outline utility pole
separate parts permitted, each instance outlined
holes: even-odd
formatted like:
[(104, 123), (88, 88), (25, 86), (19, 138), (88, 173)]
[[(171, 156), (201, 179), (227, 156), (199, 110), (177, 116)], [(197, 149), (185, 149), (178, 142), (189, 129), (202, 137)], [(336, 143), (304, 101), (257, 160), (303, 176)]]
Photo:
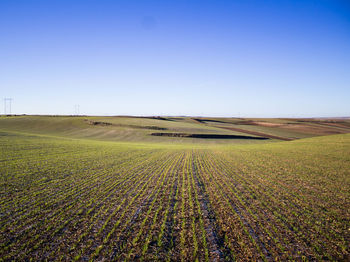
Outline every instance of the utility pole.
[(9, 114), (11, 115), (12, 100), (14, 99), (10, 98), (4, 98), (4, 115), (7, 115), (8, 112), (7, 111), (8, 107), (9, 109)]
[(80, 114), (79, 110), (80, 112), (80, 106), (79, 105), (75, 105), (75, 115), (79, 115)]

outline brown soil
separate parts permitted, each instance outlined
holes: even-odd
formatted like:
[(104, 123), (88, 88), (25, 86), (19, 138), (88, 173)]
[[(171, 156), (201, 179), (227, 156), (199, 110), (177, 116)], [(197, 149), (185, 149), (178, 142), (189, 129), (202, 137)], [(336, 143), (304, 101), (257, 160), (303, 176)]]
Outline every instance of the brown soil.
[[(301, 123), (286, 123), (284, 124), (280, 123), (276, 123), (257, 121), (244, 121), (239, 124), (247, 125), (251, 125), (268, 127), (272, 127), (287, 130), (294, 131), (307, 134), (318, 135), (324, 135), (341, 134), (350, 132), (350, 127), (346, 126), (346, 125), (339, 122), (313, 121), (305, 122), (307, 121), (297, 121)], [(240, 132), (251, 134), (259, 135), (263, 136), (268, 137), (268, 135), (259, 132), (251, 131), (247, 131), (243, 129), (232, 128), (220, 127), (227, 129), (236, 131), (241, 130)], [(273, 136), (278, 139), (282, 138), (277, 138), (277, 136)]]
[(252, 122), (249, 124), (254, 125), (262, 126), (271, 127), (280, 127), (286, 125), (286, 124), (277, 123), (265, 122)]
[(343, 123), (334, 123), (328, 122), (324, 122), (322, 123), (318, 123), (318, 124), (326, 126), (335, 127), (339, 128), (348, 129), (350, 133), (350, 125), (346, 125), (349, 124), (345, 122)]
[(279, 128), (284, 129), (298, 132), (316, 135), (327, 135), (336, 134), (347, 133), (345, 132), (335, 128), (323, 126), (315, 126), (311, 124), (300, 124), (302, 125), (296, 124), (287, 124), (289, 125), (284, 125)]

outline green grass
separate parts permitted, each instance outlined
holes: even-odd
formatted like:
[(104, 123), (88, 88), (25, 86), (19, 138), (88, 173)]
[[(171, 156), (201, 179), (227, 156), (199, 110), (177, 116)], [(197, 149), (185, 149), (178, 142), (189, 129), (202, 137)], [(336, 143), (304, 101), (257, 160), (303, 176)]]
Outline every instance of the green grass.
[[(63, 116), (59, 117), (47, 116), (18, 116), (14, 117), (0, 117), (0, 131), (15, 131), (23, 133), (27, 133), (48, 135), (62, 137), (79, 138), (104, 141), (117, 141), (122, 142), (129, 141), (133, 142), (162, 143), (168, 144), (178, 143), (182, 144), (186, 143), (191, 144), (197, 143), (204, 144), (249, 143), (264, 143), (265, 141), (254, 141), (238, 139), (232, 140), (204, 139), (182, 138), (160, 137), (151, 136), (150, 134), (156, 132), (161, 132), (158, 130), (150, 130), (132, 127), (152, 126), (168, 129), (163, 132), (211, 134), (222, 134), (245, 135), (244, 133), (236, 132), (209, 126), (199, 124), (189, 119), (168, 121), (143, 118), (121, 117), (75, 117)], [(89, 124), (89, 120), (105, 122), (115, 124), (110, 126), (95, 126)]]
[[(315, 137), (285, 142), (243, 143), (235, 141), (181, 141), (185, 139), (162, 139), (147, 136), (149, 130), (115, 127), (95, 127), (87, 124), (84, 117), (60, 117), (22, 116), (24, 117), (0, 118), (0, 260), (8, 261), (45, 260), (124, 260), (165, 261), (170, 259), (179, 261), (246, 260), (345, 260), (349, 258), (350, 198), (350, 134)], [(179, 131), (208, 129), (212, 132), (217, 132), (212, 127), (194, 122), (189, 118), (168, 121), (151, 119), (94, 117), (89, 119), (127, 125), (160, 126)], [(137, 138), (124, 140), (120, 132), (125, 129), (131, 134), (138, 134)], [(111, 135), (110, 129), (115, 130), (116, 137)]]

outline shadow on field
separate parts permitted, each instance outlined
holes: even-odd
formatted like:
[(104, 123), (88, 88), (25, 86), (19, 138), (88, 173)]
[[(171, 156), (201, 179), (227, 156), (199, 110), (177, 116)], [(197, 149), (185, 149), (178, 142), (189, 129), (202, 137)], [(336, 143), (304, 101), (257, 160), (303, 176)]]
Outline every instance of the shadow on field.
[(154, 136), (158, 136), (177, 137), (199, 138), (206, 139), (240, 139), (259, 140), (266, 140), (270, 138), (262, 137), (249, 136), (235, 135), (231, 135), (211, 134), (196, 134), (178, 133), (153, 133), (150, 135)]

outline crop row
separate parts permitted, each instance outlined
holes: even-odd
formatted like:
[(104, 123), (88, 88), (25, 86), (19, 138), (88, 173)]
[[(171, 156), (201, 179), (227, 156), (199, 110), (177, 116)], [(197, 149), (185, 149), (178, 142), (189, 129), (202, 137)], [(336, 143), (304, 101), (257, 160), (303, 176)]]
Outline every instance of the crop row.
[(4, 146), (0, 151), (0, 204), (0, 261), (23, 260), (45, 260), (172, 261), (227, 261), (320, 260), (345, 260), (349, 255), (349, 234), (348, 193), (344, 188), (347, 184), (346, 171), (339, 170), (336, 166), (315, 161), (315, 155), (325, 161), (336, 157), (343, 158), (343, 154), (309, 153), (306, 146), (300, 148), (305, 151), (302, 157), (294, 148), (283, 152), (279, 148), (260, 151), (242, 149), (236, 152), (225, 148), (208, 148), (204, 149), (125, 146), (117, 143), (106, 144), (60, 141), (61, 140), (19, 136), (11, 139), (15, 142), (10, 146), (9, 138), (0, 138)]

